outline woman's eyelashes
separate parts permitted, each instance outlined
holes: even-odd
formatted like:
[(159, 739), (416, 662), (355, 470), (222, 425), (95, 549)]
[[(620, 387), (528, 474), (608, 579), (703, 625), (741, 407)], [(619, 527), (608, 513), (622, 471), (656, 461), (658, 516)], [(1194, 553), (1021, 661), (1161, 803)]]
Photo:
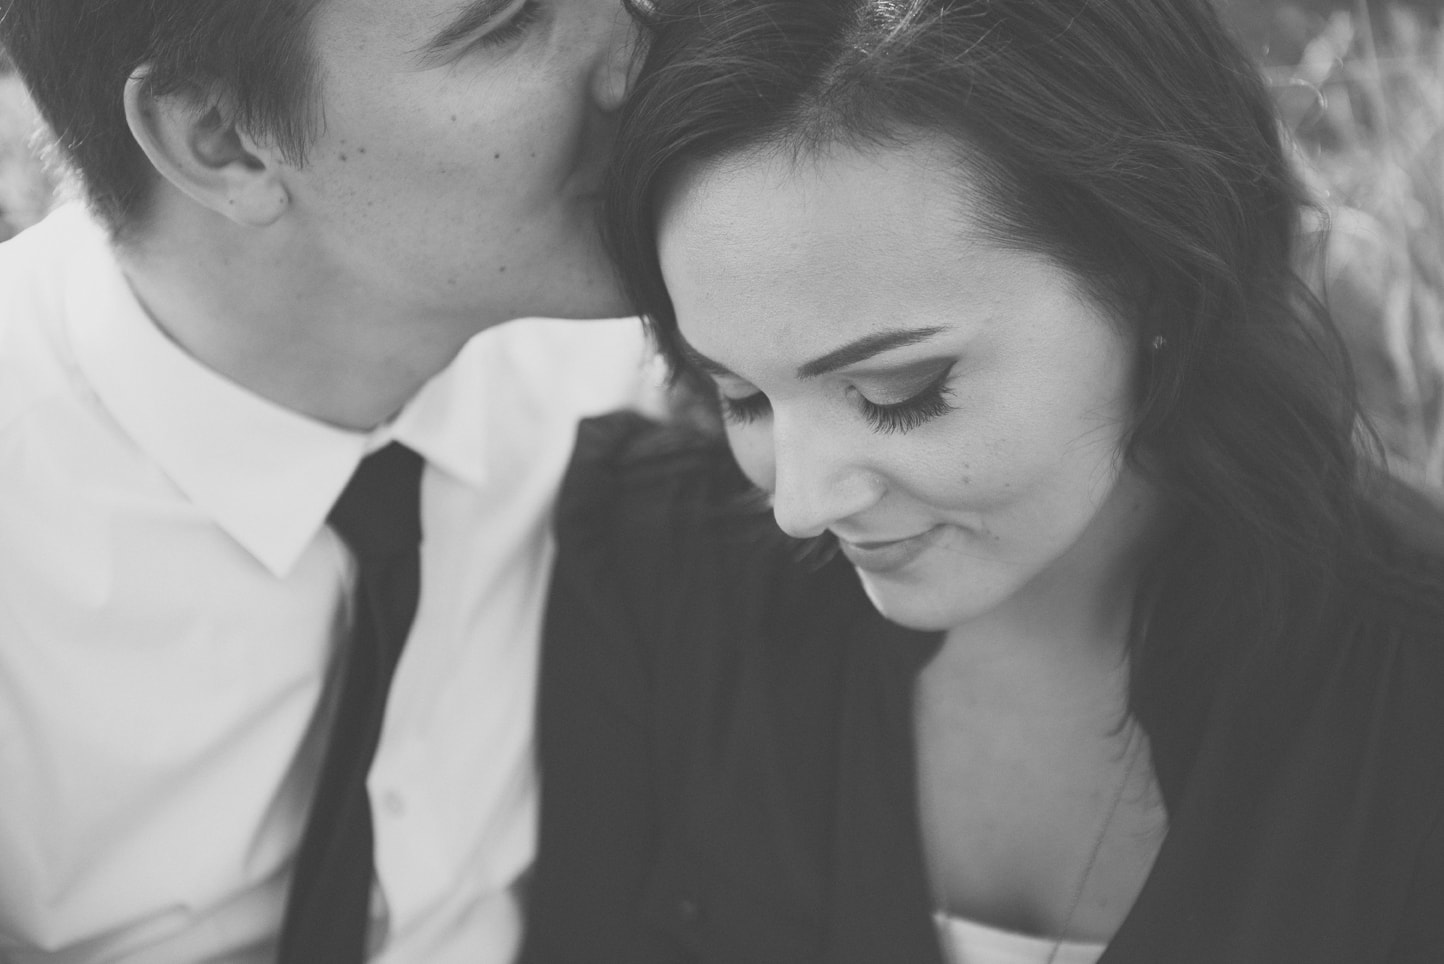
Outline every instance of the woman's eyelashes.
[(759, 391), (745, 396), (735, 397), (724, 395), (719, 392), (718, 397), (723, 417), (726, 421), (736, 424), (748, 424), (766, 416), (770, 411), (770, 403), (766, 396)]
[[(954, 409), (948, 400), (953, 395), (949, 384), (952, 368), (950, 364), (922, 388), (901, 401), (888, 403), (873, 402), (854, 388), (848, 392), (857, 399), (859, 412), (873, 430), (882, 434), (906, 433)], [(719, 389), (719, 401), (723, 418), (732, 424), (748, 424), (770, 415), (770, 401), (761, 391), (739, 396), (724, 395)]]
[(883, 434), (906, 433), (954, 409), (948, 400), (953, 394), (948, 382), (952, 370), (950, 366), (917, 393), (902, 401), (895, 403), (875, 403), (858, 393), (863, 414), (875, 431)]

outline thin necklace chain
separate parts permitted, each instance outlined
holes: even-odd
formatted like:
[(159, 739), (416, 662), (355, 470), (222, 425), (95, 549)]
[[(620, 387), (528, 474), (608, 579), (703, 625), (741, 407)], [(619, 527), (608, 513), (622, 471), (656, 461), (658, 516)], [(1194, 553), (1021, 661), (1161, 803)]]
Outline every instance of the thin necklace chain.
[[(1129, 716), (1127, 736), (1123, 749), (1127, 761), (1108, 808), (1092, 843), (1088, 856), (1073, 892), (1058, 935), (1051, 948), (1045, 964), (1054, 964), (1061, 950), (1091, 875), (1129, 782), (1137, 755), (1133, 746), (1137, 730), (1136, 720)], [(935, 866), (934, 877), (938, 888), (942, 915), (946, 921), (951, 901), (947, 888), (946, 876)], [(948, 964), (961, 964), (956, 958), (951, 935), (944, 932), (938, 940)]]

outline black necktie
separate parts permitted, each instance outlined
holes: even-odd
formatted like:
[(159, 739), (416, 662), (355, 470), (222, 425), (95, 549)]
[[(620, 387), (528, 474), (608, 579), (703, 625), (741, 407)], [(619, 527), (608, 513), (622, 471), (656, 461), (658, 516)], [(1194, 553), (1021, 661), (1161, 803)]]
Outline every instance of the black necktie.
[(298, 852), (281, 935), (279, 964), (358, 964), (364, 960), (373, 869), (373, 831), (366, 781), (380, 733), (390, 683), (415, 612), (419, 591), (420, 499), (419, 486), (423, 462), (416, 453), (394, 442), (364, 458), (327, 519), (355, 556), (358, 568), (349, 647), (343, 654), (339, 700), (318, 786)]

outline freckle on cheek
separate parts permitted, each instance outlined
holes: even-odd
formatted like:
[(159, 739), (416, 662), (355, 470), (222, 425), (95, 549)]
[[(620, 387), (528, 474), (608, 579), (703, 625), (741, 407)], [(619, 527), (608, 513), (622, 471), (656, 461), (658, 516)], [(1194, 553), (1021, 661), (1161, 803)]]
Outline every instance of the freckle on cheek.
[(499, 152), (494, 154), (494, 160), (499, 160), (501, 156)]
[(499, 273), (505, 273), (507, 270), (507, 266), (503, 265), (499, 267)]

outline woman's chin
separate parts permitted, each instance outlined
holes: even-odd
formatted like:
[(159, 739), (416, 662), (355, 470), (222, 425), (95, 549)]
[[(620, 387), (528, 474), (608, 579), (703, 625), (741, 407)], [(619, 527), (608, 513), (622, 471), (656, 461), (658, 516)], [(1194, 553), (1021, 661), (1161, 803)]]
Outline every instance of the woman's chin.
[(901, 585), (895, 580), (858, 570), (857, 574), (867, 597), (876, 610), (890, 622), (908, 629), (923, 632), (942, 632), (952, 629), (970, 617), (958, 593), (927, 592), (926, 587)]

